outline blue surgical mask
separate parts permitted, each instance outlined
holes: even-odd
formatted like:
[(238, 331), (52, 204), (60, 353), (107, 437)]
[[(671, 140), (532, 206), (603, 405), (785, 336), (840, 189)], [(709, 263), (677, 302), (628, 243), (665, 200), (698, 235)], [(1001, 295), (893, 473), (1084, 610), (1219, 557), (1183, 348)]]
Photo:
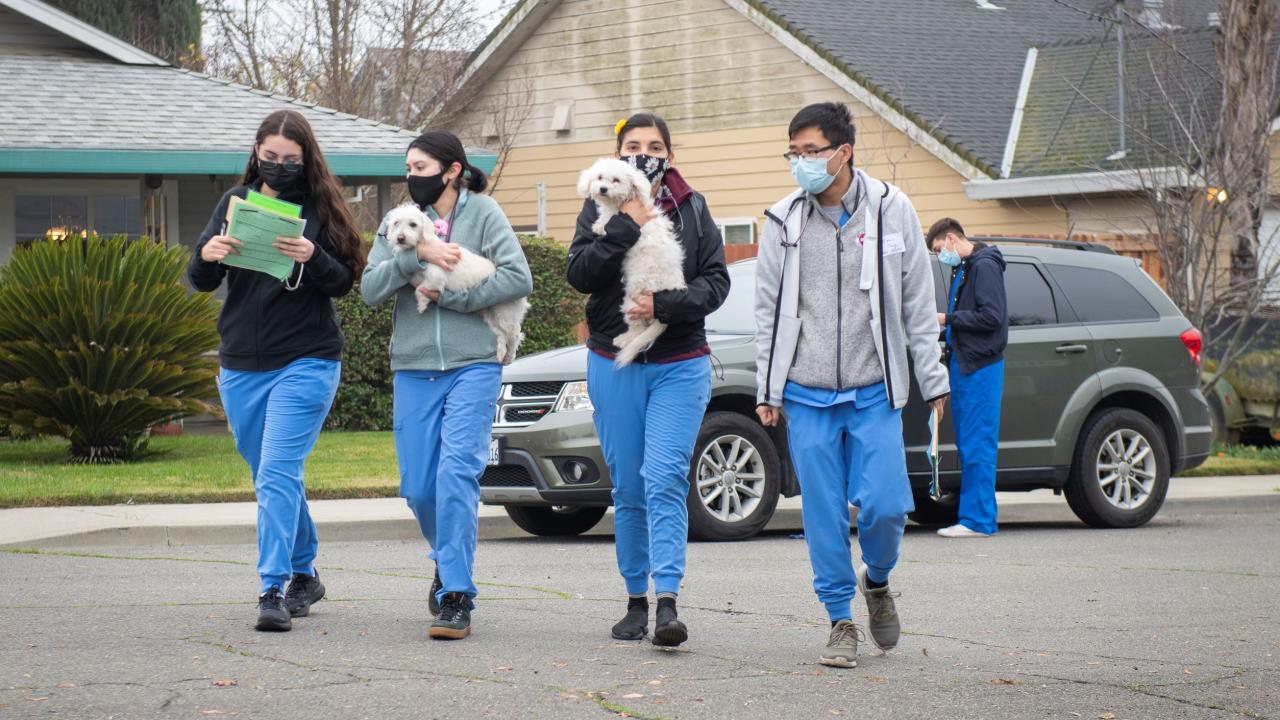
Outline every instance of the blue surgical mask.
[(938, 253), (938, 259), (941, 264), (951, 267), (957, 267), (961, 264), (962, 259), (956, 250), (944, 249)]
[(790, 160), (791, 171), (800, 188), (811, 194), (819, 194), (828, 188), (834, 181), (836, 176), (827, 173), (827, 163), (830, 158), (810, 158), (801, 157)]

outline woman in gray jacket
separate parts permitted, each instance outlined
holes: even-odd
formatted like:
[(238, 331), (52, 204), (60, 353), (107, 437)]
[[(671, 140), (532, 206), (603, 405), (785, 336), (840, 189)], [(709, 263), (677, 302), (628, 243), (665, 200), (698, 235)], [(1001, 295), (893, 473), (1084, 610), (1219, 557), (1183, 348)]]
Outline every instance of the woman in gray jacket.
[[(394, 382), (394, 434), (401, 480), (401, 493), (418, 521), (437, 567), (428, 606), (435, 617), (428, 632), (433, 639), (461, 639), (470, 634), (470, 613), (477, 590), (471, 575), (478, 530), (479, 478), (487, 462), (492, 422), (501, 384), (501, 367), (496, 358), (496, 338), (480, 316), (480, 310), (527, 296), (533, 291), (531, 274), (515, 234), (496, 201), (480, 194), (488, 184), (484, 172), (468, 164), (462, 143), (452, 133), (431, 130), (412, 141), (406, 156), (408, 189), (413, 200), (434, 220), (445, 218), (442, 236), (450, 245), (393, 254), (387, 241), (385, 220), (379, 231), (359, 286), (365, 303), (374, 306), (394, 297), (394, 319), (390, 350)], [(432, 262), (450, 271), (460, 256), (459, 246), (492, 260), (497, 272), (468, 292), (427, 292), (433, 301), (425, 313), (418, 313), (413, 276)]]

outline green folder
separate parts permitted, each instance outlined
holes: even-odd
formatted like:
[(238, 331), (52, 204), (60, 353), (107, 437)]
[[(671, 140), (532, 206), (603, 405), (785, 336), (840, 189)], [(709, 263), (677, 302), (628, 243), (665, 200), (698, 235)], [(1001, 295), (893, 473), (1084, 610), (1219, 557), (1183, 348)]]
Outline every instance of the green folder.
[(273, 247), (277, 237), (302, 237), (306, 221), (234, 196), (228, 209), (226, 235), (242, 242), (239, 254), (230, 254), (222, 261), (225, 265), (264, 273), (281, 280), (287, 278), (293, 270), (294, 261)]
[(256, 191), (249, 190), (246, 200), (251, 204), (270, 210), (280, 214), (296, 218), (301, 218), (302, 206), (275, 198), (269, 197)]

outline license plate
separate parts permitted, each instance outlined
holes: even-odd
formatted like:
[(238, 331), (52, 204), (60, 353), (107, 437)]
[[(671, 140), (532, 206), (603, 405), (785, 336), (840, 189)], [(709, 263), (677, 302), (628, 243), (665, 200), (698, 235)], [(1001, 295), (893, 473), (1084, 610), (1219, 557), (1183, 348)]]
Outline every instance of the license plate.
[(501, 438), (493, 438), (492, 437), (489, 452), (488, 466), (496, 466), (501, 464), (501, 450), (502, 452)]

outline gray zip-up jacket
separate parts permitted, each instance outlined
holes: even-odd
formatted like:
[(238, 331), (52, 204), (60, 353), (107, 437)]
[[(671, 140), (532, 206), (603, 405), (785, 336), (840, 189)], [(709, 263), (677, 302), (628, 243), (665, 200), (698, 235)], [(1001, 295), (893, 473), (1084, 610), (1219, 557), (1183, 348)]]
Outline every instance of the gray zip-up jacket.
[[(843, 284), (843, 293), (866, 292), (872, 309), (866, 339), (874, 344), (884, 375), (886, 392), (896, 410), (906, 405), (909, 393), (908, 348), (923, 396), (929, 401), (949, 394), (948, 370), (940, 364), (939, 331), (934, 284), (919, 219), (908, 198), (896, 187), (874, 179), (858, 170), (870, 201), (864, 204), (867, 224), (860, 275)], [(794, 361), (800, 333), (799, 294), (801, 283), (798, 245), (809, 217), (805, 191), (797, 190), (767, 211), (756, 271), (757, 404), (780, 407), (789, 372)], [(838, 310), (839, 295), (832, 298), (833, 312)]]

